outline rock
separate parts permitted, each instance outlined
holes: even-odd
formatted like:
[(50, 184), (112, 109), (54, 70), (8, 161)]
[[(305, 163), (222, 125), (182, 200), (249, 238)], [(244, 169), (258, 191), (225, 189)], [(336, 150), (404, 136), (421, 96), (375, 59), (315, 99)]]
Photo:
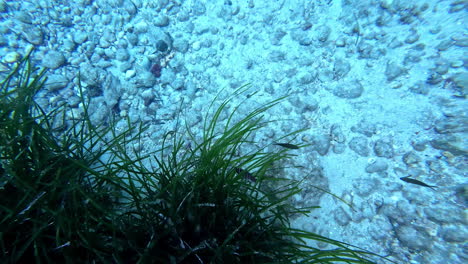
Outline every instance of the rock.
[(269, 55), (269, 59), (273, 62), (279, 62), (284, 60), (286, 56), (286, 53), (283, 52), (278, 50), (273, 50)]
[(423, 229), (418, 227), (406, 225), (402, 225), (395, 229), (396, 231), (396, 235), (402, 246), (408, 247), (409, 249), (417, 251), (429, 250), (433, 241), (428, 233)]
[(14, 16), (17, 20), (23, 23), (30, 24), (34, 23), (33, 22), (32, 16), (28, 13), (23, 11), (19, 11), (15, 13)]
[(360, 97), (363, 91), (363, 87), (361, 83), (357, 80), (354, 80), (354, 81), (342, 83), (337, 84), (332, 91), (333, 94), (338, 97), (343, 98), (352, 99)]
[(181, 37), (177, 37), (176, 39), (175, 37), (173, 44), (174, 50), (175, 50), (182, 53), (186, 53), (188, 51), (189, 45), (188, 41)]
[(313, 145), (315, 150), (322, 156), (326, 155), (328, 152), (331, 144), (330, 143), (330, 139), (329, 135), (318, 135), (313, 138)]
[(42, 28), (41, 27), (31, 26), (27, 25), (29, 26), (24, 26), (22, 30), (22, 35), (26, 41), (34, 45), (42, 45), (44, 41), (44, 37)]
[[(115, 60), (116, 56), (116, 51), (115, 49), (107, 48), (109, 49), (104, 49), (102, 50), (104, 54), (104, 56), (103, 57), (109, 60)], [(98, 62), (100, 63), (103, 61)]]
[(149, 72), (143, 71), (145, 72), (140, 72), (136, 77), (135, 82), (136, 88), (153, 88), (156, 83), (157, 79), (148, 71)]
[(45, 84), (45, 88), (49, 91), (53, 92), (64, 88), (68, 85), (69, 81), (65, 76), (56, 74), (52, 74), (47, 77), (47, 80)]
[(343, 37), (338, 37), (335, 42), (335, 45), (338, 47), (345, 47), (346, 45), (346, 39)]
[(351, 140), (349, 143), (349, 147), (355, 152), (361, 156), (367, 157), (369, 154), (368, 140), (365, 137), (359, 136), (351, 139)]
[(344, 152), (346, 149), (346, 144), (342, 143), (337, 143), (333, 144), (333, 152), (336, 154), (340, 154), (344, 153)]
[(467, 8), (467, 4), (466, 1), (460, 0), (458, 1), (454, 1), (451, 3), (450, 4), (449, 13), (451, 13), (458, 12)]
[(418, 82), (409, 88), (409, 92), (410, 91), (416, 94), (427, 95), (429, 92), (429, 87), (423, 82)]
[(370, 123), (368, 123), (363, 120), (356, 125), (357, 126), (352, 126), (351, 129), (352, 132), (359, 133), (364, 135), (368, 137), (370, 137), (376, 134), (377, 129), (375, 125)]
[(64, 56), (61, 52), (51, 50), (46, 53), (42, 61), (42, 66), (48, 68), (52, 69), (56, 69), (64, 65), (66, 61), (65, 57)]
[(314, 98), (312, 97), (307, 100), (308, 101), (303, 102), (303, 106), (301, 110), (300, 108), (300, 113), (315, 112), (318, 108), (319, 102)]
[(90, 113), (90, 119), (97, 124), (102, 123), (103, 123), (111, 116), (110, 113), (110, 109), (106, 103), (105, 99), (102, 97), (95, 97), (97, 98), (92, 98), (90, 103), (89, 106), (88, 112)]
[(169, 25), (169, 17), (165, 15), (160, 15), (159, 17), (158, 15), (154, 21), (154, 24), (159, 27), (165, 27)]
[(191, 7), (192, 12), (196, 15), (199, 16), (204, 15), (206, 13), (206, 9), (205, 4), (201, 1), (194, 1)]
[(319, 41), (323, 42), (327, 41), (329, 37), (331, 32), (331, 28), (327, 25), (320, 25), (316, 28), (315, 33), (316, 31), (316, 35)]
[(278, 29), (271, 35), (270, 40), (271, 44), (277, 46), (281, 44), (281, 41), (283, 37), (287, 34), (286, 32), (280, 29)]
[(413, 167), (419, 163), (420, 161), (421, 163), (421, 158), (416, 154), (413, 152), (409, 152), (404, 154), (402, 159), (404, 163), (408, 166)]
[(21, 59), (21, 55), (18, 52), (14, 51), (12, 52), (8, 52), (5, 56), (4, 54), (3, 62), (6, 63), (13, 63), (19, 61)]
[(386, 171), (388, 169), (388, 165), (385, 161), (381, 159), (377, 159), (374, 163), (369, 164), (365, 169), (366, 172), (369, 173), (373, 173)]
[(462, 133), (468, 131), (468, 117), (464, 116), (460, 115), (462, 116), (453, 117), (449, 117), (442, 119), (440, 119), (435, 122), (435, 126), (434, 128), (436, 132), (440, 134), (455, 133), (460, 132)]
[(443, 226), (440, 232), (439, 231), (439, 236), (447, 242), (456, 243), (462, 243), (467, 241), (468, 239), (468, 232), (466, 227), (462, 226), (457, 227)]
[(447, 60), (440, 60), (436, 62), (436, 68), (433, 70), (439, 74), (443, 75), (447, 73), (450, 67), (450, 62)]
[(468, 47), (468, 37), (462, 36), (455, 36), (451, 38), (456, 42), (453, 44), (459, 47)]
[(109, 109), (112, 109), (119, 101), (122, 94), (121, 84), (119, 79), (116, 77), (112, 75), (108, 75), (103, 84), (103, 96)]
[(460, 72), (453, 75), (449, 78), (453, 81), (453, 83), (460, 92), (462, 96), (464, 96), (468, 94), (468, 72), (464, 71), (466, 72)]
[(426, 140), (414, 140), (416, 141), (412, 141), (411, 144), (414, 150), (419, 151), (423, 151), (425, 150), (428, 143), (428, 141)]
[(440, 51), (444, 51), (451, 47), (452, 46), (454, 42), (450, 39), (445, 39), (447, 40), (443, 40), (435, 47)]
[(155, 97), (154, 93), (152, 88), (144, 90), (141, 94), (141, 96), (144, 101), (144, 105), (146, 106), (150, 105), (153, 101)]
[(130, 57), (130, 56), (127, 50), (125, 49), (119, 49), (116, 51), (115, 58), (118, 60), (123, 62), (128, 60)]
[(387, 78), (388, 81), (392, 81), (398, 77), (406, 73), (406, 69), (397, 65), (397, 64), (393, 62), (389, 62), (386, 67), (385, 74)]
[(293, 30), (291, 34), (291, 38), (295, 41), (297, 41), (300, 45), (305, 46), (310, 46), (313, 42), (313, 40), (308, 33), (307, 35), (303, 30), (299, 29), (295, 29), (297, 30)]
[(81, 44), (85, 42), (86, 41), (88, 37), (87, 33), (80, 30), (78, 30), (74, 32), (72, 36), (73, 41), (77, 44)]
[(334, 124), (331, 126), (330, 133), (331, 137), (334, 142), (343, 143), (345, 142), (346, 138), (342, 130), (340, 125), (338, 124)]
[(351, 218), (347, 212), (341, 207), (334, 211), (334, 218), (337, 223), (342, 226), (345, 226), (349, 224), (351, 220)]
[(374, 145), (374, 152), (377, 156), (387, 158), (393, 158), (394, 154), (394, 152), (392, 144), (390, 140), (386, 139), (380, 139), (376, 141)]
[(148, 30), (149, 25), (148, 25), (146, 21), (143, 20), (138, 22), (133, 25), (133, 32), (137, 34), (146, 33)]
[(136, 46), (138, 43), (138, 35), (134, 33), (127, 33), (127, 35), (126, 36), (128, 41), (131, 45)]
[(353, 184), (353, 188), (358, 195), (363, 198), (369, 196), (372, 192), (376, 191), (378, 186), (378, 182), (377, 180), (373, 178), (367, 179), (361, 179), (363, 178), (356, 180)]
[(334, 64), (334, 70), (333, 68), (334, 75), (334, 79), (339, 80), (346, 76), (349, 72), (351, 68), (351, 64), (347, 61), (341, 59), (337, 59)]
[(307, 73), (302, 73), (298, 75), (298, 82), (303, 85), (309, 84), (313, 82), (316, 78), (316, 74), (315, 73), (305, 72)]
[(178, 21), (183, 22), (188, 21), (190, 18), (190, 14), (187, 10), (183, 9), (179, 12), (178, 11), (176, 18), (177, 16)]
[(415, 29), (411, 29), (410, 32), (409, 36), (407, 36), (406, 40), (405, 38), (405, 42), (409, 44), (413, 44), (417, 41), (418, 41), (420, 36), (419, 35)]
[(465, 138), (465, 142), (460, 142), (459, 138), (452, 135), (446, 135), (448, 136), (443, 136), (437, 137), (437, 138), (430, 141), (431, 146), (436, 149), (448, 151), (452, 154), (456, 156), (468, 155), (468, 146)]
[(445, 203), (443, 206), (433, 207), (424, 209), (424, 213), (426, 214), (426, 218), (438, 224), (453, 224), (458, 223), (467, 224), (468, 219), (465, 219), (465, 214), (464, 210), (450, 205), (446, 206)]
[(357, 49), (359, 53), (359, 58), (363, 58), (365, 59), (372, 58), (373, 54), (373, 49), (374, 49), (373, 45), (370, 44), (366, 42), (362, 41), (358, 44), (358, 45)]
[(433, 69), (430, 69), (428, 73), (428, 76), (426, 80), (426, 83), (433, 85), (437, 84), (443, 81), (444, 80), (442, 76)]
[(156, 44), (161, 43), (160, 45), (163, 43), (159, 41), (162, 41), (167, 45), (170, 50), (171, 48), (173, 43), (172, 38), (169, 34), (158, 27), (150, 27), (147, 34), (149, 42), (153, 44), (154, 45), (158, 45)]
[(156, 48), (159, 52), (163, 52), (167, 51), (169, 47), (167, 43), (163, 40), (158, 40), (156, 44)]

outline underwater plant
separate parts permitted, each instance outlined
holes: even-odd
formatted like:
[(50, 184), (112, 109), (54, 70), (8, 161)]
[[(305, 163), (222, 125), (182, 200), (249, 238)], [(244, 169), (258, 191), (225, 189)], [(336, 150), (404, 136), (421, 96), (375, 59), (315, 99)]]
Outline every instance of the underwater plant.
[[(250, 136), (270, 122), (262, 119), (262, 113), (281, 102), (284, 97), (262, 105), (235, 122), (239, 115), (238, 106), (231, 113), (225, 123), (220, 117), (235, 96), (239, 97), (245, 89), (240, 89), (218, 106), (213, 101), (205, 117), (202, 137), (198, 140), (187, 125), (184, 129), (193, 145), (187, 149), (182, 131), (172, 131), (165, 134), (161, 148), (143, 156), (126, 148), (139, 142), (146, 128), (142, 125), (136, 126), (127, 118), (128, 129), (118, 132), (115, 120), (110, 119), (107, 125), (96, 126), (89, 117), (88, 109), (89, 103), (82, 88), (78, 86), (83, 107), (83, 114), (67, 120), (65, 104), (46, 112), (33, 99), (45, 83), (45, 72), (33, 67), (29, 53), (0, 84), (0, 258), (7, 263), (29, 262), (42, 263), (339, 263), (374, 263), (369, 259), (377, 255), (341, 242), (290, 226), (290, 217), (297, 214), (305, 214), (314, 208), (296, 208), (289, 199), (301, 191), (299, 183), (280, 175), (276, 166), (284, 160), (292, 157), (288, 152), (293, 145), (270, 153), (262, 149), (245, 152), (243, 146), (252, 145)], [(335, 249), (323, 250), (307, 245), (307, 239), (331, 245)]]

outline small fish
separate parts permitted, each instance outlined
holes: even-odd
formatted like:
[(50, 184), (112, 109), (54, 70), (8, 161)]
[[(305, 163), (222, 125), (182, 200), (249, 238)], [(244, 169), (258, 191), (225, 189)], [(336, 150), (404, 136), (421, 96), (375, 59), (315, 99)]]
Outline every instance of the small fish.
[(431, 188), (431, 189), (435, 190), (434, 188), (438, 187), (436, 186), (432, 186), (424, 183), (418, 180), (416, 180), (409, 177), (411, 176), (406, 176), (408, 177), (401, 177), (400, 179), (403, 181), (414, 184), (422, 186)]
[(299, 149), (299, 146), (293, 144), (287, 143), (274, 143), (274, 145), (276, 145), (290, 149)]
[(240, 175), (244, 176), (244, 178), (253, 182), (256, 182), (256, 180), (255, 176), (254, 176), (249, 172), (248, 171), (241, 168), (235, 167), (235, 171)]

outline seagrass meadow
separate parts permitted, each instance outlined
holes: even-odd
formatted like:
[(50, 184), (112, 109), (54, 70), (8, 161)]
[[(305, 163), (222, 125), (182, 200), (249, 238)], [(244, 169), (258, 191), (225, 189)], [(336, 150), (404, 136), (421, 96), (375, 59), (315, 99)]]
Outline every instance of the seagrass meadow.
[[(102, 125), (93, 124), (88, 111), (89, 102), (83, 89), (78, 87), (82, 108), (81, 114), (74, 116), (67, 105), (60, 105), (46, 111), (35, 102), (35, 95), (44, 86), (46, 72), (37, 68), (28, 55), (7, 75), (1, 78), (0, 96), (0, 257), (4, 263), (292, 263), (373, 263), (379, 256), (344, 243), (291, 227), (290, 216), (297, 214), (305, 214), (314, 208), (298, 208), (291, 203), (291, 197), (300, 192), (299, 182), (290, 180), (275, 167), (283, 160), (292, 158), (286, 147), (274, 152), (268, 152), (263, 148), (239, 157), (237, 153), (245, 145), (251, 144), (250, 135), (270, 123), (262, 119), (262, 113), (281, 102), (282, 98), (263, 105), (233, 122), (241, 113), (234, 111), (222, 125), (219, 121), (220, 115), (229, 103), (229, 98), (217, 105), (215, 99), (205, 115), (203, 135), (191, 148), (187, 148), (179, 131), (168, 131), (159, 148), (146, 155), (128, 151), (128, 145), (139, 142), (146, 127), (129, 119), (127, 129), (117, 130), (114, 117)], [(330, 244), (333, 249), (324, 251), (309, 245), (308, 240)], [(191, 133), (189, 127), (181, 125), (180, 129), (193, 140), (197, 137)], [(233, 96), (242, 93), (244, 88), (234, 92)], [(153, 164), (150, 169), (146, 162)]]

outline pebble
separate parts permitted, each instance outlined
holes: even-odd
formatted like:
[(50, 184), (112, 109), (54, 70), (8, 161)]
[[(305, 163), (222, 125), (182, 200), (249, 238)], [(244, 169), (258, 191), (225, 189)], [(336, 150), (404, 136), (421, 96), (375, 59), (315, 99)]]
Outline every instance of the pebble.
[(448, 117), (436, 120), (434, 129), (437, 133), (442, 134), (464, 132), (468, 131), (468, 117), (461, 115), (460, 116), (450, 117)]
[(286, 36), (287, 33), (283, 30), (282, 29), (278, 29), (271, 35), (270, 40), (271, 44), (277, 46), (279, 46), (281, 44), (281, 40), (282, 40), (284, 36)]
[(73, 41), (77, 44), (81, 44), (85, 42), (88, 38), (88, 34), (86, 32), (79, 30), (76, 31), (75, 30), (72, 36)]
[(309, 84), (313, 82), (316, 78), (316, 74), (315, 72), (311, 73), (312, 72), (307, 72), (305, 73), (300, 73), (297, 78), (298, 78), (298, 82), (303, 85)]
[(322, 42), (326, 42), (327, 41), (329, 37), (331, 32), (331, 28), (327, 25), (319, 25), (316, 29), (315, 31), (317, 36), (318, 40)]
[(334, 70), (333, 68), (334, 74), (334, 78), (337, 80), (339, 80), (343, 78), (348, 74), (351, 69), (351, 65), (348, 61), (341, 59), (337, 59), (334, 64)]
[(136, 75), (136, 71), (134, 70), (127, 70), (125, 73), (125, 78), (128, 79), (129, 79), (135, 76)]
[(362, 134), (368, 137), (370, 137), (376, 134), (377, 130), (376, 125), (369, 123), (363, 120), (356, 125), (351, 127), (351, 131), (353, 132)]
[(406, 73), (406, 70), (402, 67), (401, 67), (397, 64), (393, 62), (389, 62), (386, 67), (385, 74), (388, 81), (392, 81), (398, 77)]
[(454, 223), (468, 224), (468, 220), (465, 216), (464, 210), (459, 208), (455, 206), (451, 206), (446, 204), (442, 204), (438, 206), (434, 206), (430, 208), (425, 208), (424, 211), (425, 214), (428, 219), (440, 225), (445, 224), (456, 224)]
[(309, 46), (313, 43), (313, 39), (308, 35), (310, 34), (304, 34), (303, 30), (299, 29), (298, 29), (291, 31), (291, 38), (295, 41), (297, 41), (300, 45), (305, 46)]
[(336, 96), (342, 98), (350, 99), (354, 99), (360, 97), (362, 94), (364, 89), (360, 81), (359, 80), (355, 80), (353, 81), (338, 83), (331, 92)]
[(48, 68), (52, 69), (56, 69), (64, 65), (66, 62), (65, 56), (60, 52), (52, 50), (49, 50), (45, 55), (42, 61), (42, 66)]
[(452, 227), (454, 226), (442, 226), (440, 231), (439, 234), (445, 241), (453, 243), (462, 243), (467, 241), (468, 237), (468, 231), (466, 227), (467, 226)]
[(173, 42), (173, 46), (174, 50), (179, 51), (177, 52), (185, 53), (187, 52), (189, 48), (189, 44), (188, 41), (180, 37), (176, 37)]
[(313, 137), (313, 142), (314, 150), (315, 150), (322, 156), (326, 155), (328, 152), (331, 144), (330, 141), (330, 137), (331, 136), (322, 134), (323, 135), (318, 135)]
[(199, 51), (201, 48), (201, 43), (200, 41), (196, 41), (192, 43), (192, 50), (195, 51)]
[(14, 52), (9, 52), (4, 56), (3, 61), (5, 63), (13, 63), (18, 61), (21, 57), (21, 56), (18, 52), (12, 51)]
[(200, 1), (196, 1), (192, 3), (191, 9), (194, 15), (199, 16), (204, 15), (206, 12), (206, 7), (204, 3)]
[(338, 37), (335, 42), (335, 45), (338, 47), (345, 47), (346, 45), (346, 41), (344, 37)]
[(376, 191), (378, 186), (378, 181), (374, 178), (369, 178), (371, 179), (365, 178), (361, 178), (355, 181), (354, 180), (353, 186), (355, 191), (360, 197), (364, 198), (368, 196), (372, 193)]
[(334, 211), (334, 218), (337, 223), (342, 226), (346, 226), (347, 225), (351, 222), (351, 218), (349, 214), (341, 207)]
[(419, 35), (415, 29), (411, 29), (410, 32), (410, 33), (405, 40), (405, 43), (410, 44), (412, 44), (419, 40)]
[(388, 164), (382, 159), (377, 159), (376, 161), (366, 166), (365, 171), (368, 173), (373, 173), (386, 171), (388, 168)]
[(34, 45), (42, 45), (44, 41), (44, 37), (42, 28), (34, 26), (24, 26), (22, 30), (22, 35), (25, 39), (28, 42)]
[(414, 150), (419, 151), (424, 151), (426, 149), (428, 142), (427, 140), (415, 140), (411, 142), (411, 144)]
[(394, 151), (392, 142), (388, 139), (378, 139), (374, 144), (374, 152), (377, 156), (387, 158), (389, 159), (394, 157)]
[(45, 84), (45, 88), (51, 92), (59, 90), (64, 88), (68, 85), (69, 81), (65, 76), (57, 74), (50, 74), (49, 76), (48, 74), (47, 80)]
[(447, 40), (443, 40), (435, 47), (440, 51), (445, 51), (450, 48), (453, 44), (454, 42), (450, 39), (445, 39)]
[(355, 152), (361, 156), (366, 157), (368, 156), (370, 151), (368, 146), (368, 142), (367, 138), (360, 136), (359, 136), (351, 139), (349, 143), (349, 147)]
[(455, 86), (461, 90), (463, 95), (467, 95), (468, 93), (468, 72), (464, 71), (464, 72), (455, 73), (455, 74), (451, 76), (451, 80), (452, 80)]
[(436, 149), (448, 151), (452, 153), (453, 155), (458, 156), (468, 155), (468, 151), (463, 143), (461, 143), (459, 138), (452, 135), (448, 135), (444, 136), (440, 136), (430, 141), (430, 145), (434, 148)]
[(407, 247), (412, 250), (420, 251), (425, 250), (429, 250), (433, 241), (428, 233), (422, 228), (408, 225), (402, 225), (395, 229), (397, 237), (401, 244), (403, 246)]
[(127, 50), (125, 49), (119, 49), (116, 51), (115, 58), (119, 61), (127, 61), (130, 57), (130, 56)]
[(170, 21), (169, 22), (169, 17), (165, 15), (160, 15), (159, 17), (158, 15), (154, 21), (154, 24), (159, 27), (164, 27), (168, 26)]
[(419, 163), (421, 162), (421, 157), (419, 157), (416, 153), (412, 152), (407, 152), (409, 153), (405, 153), (402, 158), (403, 162), (408, 166), (413, 167)]
[(345, 152), (346, 148), (346, 144), (342, 143), (336, 143), (334, 144), (333, 145), (333, 152), (336, 154), (341, 154)]
[(426, 83), (422, 82), (419, 82), (409, 87), (409, 91), (411, 91), (413, 93), (418, 94), (425, 95), (429, 94), (429, 87)]

